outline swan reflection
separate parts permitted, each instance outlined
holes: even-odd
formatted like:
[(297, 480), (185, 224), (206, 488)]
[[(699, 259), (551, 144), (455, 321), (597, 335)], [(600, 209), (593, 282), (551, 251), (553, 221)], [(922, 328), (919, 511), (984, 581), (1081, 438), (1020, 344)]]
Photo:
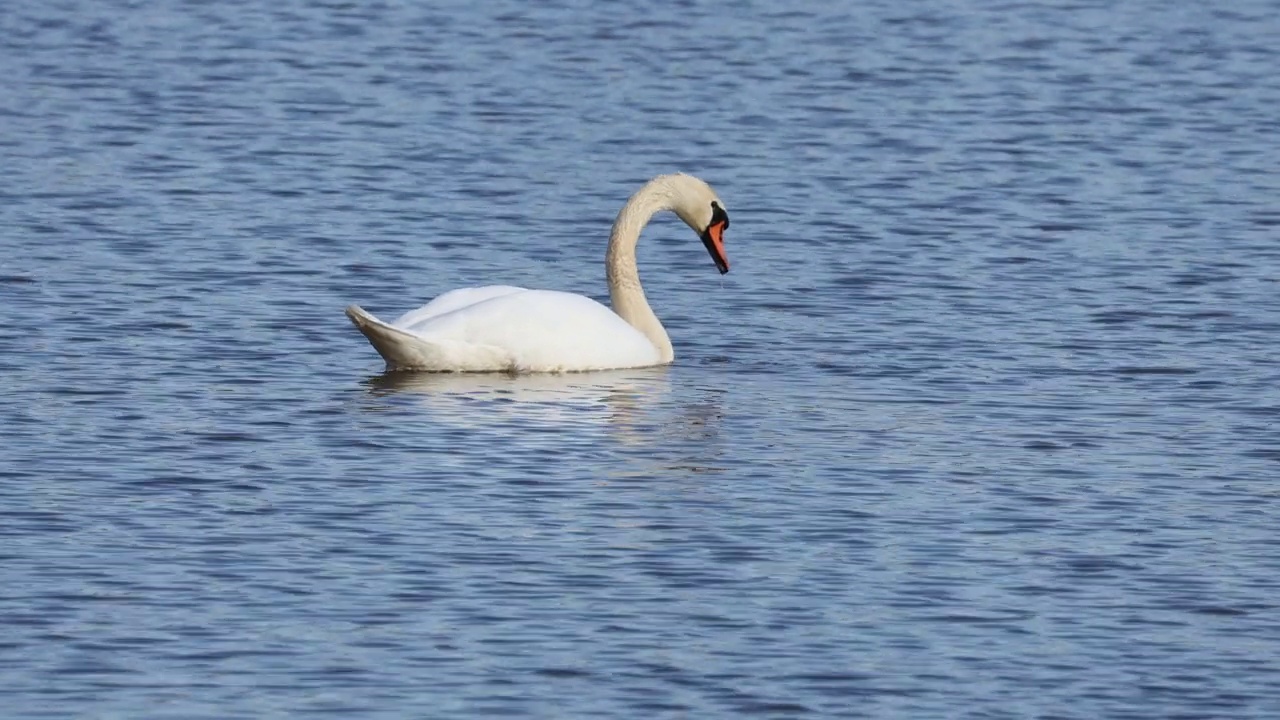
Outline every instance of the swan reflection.
[(507, 458), (518, 457), (524, 452), (624, 452), (623, 456), (610, 465), (606, 476), (618, 479), (718, 472), (726, 450), (721, 427), (724, 389), (681, 385), (681, 391), (673, 391), (669, 367), (581, 373), (508, 375), (504, 374), (388, 372), (365, 379), (365, 410), (394, 412), (407, 409), (430, 416), (432, 426), (446, 433), (458, 447), (482, 446), (494, 450), (500, 448)]
[(666, 367), (584, 373), (511, 375), (490, 373), (435, 373), (389, 372), (369, 378), (364, 382), (372, 398), (384, 400), (410, 399), (414, 405), (430, 411), (436, 418), (455, 426), (480, 427), (519, 423), (524, 425), (570, 426), (599, 425), (622, 429), (642, 422), (644, 413), (663, 403), (671, 392)]

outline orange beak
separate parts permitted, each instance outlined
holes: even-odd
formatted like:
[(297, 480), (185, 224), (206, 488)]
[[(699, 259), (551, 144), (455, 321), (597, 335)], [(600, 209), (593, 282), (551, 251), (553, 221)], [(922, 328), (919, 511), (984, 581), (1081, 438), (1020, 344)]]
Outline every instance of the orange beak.
[(714, 222), (702, 233), (701, 238), (704, 244), (721, 274), (727, 273), (729, 269), (729, 264), (724, 246), (723, 235), (728, 223), (725, 219)]

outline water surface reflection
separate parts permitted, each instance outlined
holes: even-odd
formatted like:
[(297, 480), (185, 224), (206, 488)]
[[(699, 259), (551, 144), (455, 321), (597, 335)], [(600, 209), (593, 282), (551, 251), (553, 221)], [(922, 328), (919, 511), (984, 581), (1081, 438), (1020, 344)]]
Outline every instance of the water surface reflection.
[(370, 409), (381, 409), (408, 399), (413, 405), (428, 410), (435, 419), (457, 426), (490, 426), (516, 422), (540, 425), (606, 425), (625, 426), (636, 422), (645, 410), (665, 401), (671, 391), (666, 367), (586, 373), (512, 375), (496, 373), (434, 373), (388, 372), (364, 380), (371, 401)]
[(434, 373), (388, 372), (361, 381), (367, 392), (362, 408), (374, 412), (399, 411), (426, 412), (421, 421), (468, 433), (469, 440), (492, 442), (494, 434), (500, 435), (508, 453), (521, 448), (565, 446), (566, 441), (609, 438), (613, 449), (625, 452), (634, 462), (619, 463), (611, 477), (655, 476), (675, 470), (698, 472), (715, 471), (724, 449), (720, 431), (724, 390), (676, 382), (670, 368), (647, 368), (587, 373), (514, 375), (487, 373)]

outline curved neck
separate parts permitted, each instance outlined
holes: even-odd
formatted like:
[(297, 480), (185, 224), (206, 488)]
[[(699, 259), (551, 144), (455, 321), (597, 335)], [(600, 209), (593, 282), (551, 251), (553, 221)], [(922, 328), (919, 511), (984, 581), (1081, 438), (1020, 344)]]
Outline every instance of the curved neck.
[(632, 196), (619, 213), (612, 227), (606, 259), (606, 268), (612, 308), (616, 314), (645, 335), (659, 351), (662, 362), (669, 363), (674, 357), (672, 345), (665, 329), (650, 307), (641, 285), (636, 260), (636, 246), (642, 230), (655, 213), (671, 209), (674, 199), (672, 192), (662, 183), (650, 182)]

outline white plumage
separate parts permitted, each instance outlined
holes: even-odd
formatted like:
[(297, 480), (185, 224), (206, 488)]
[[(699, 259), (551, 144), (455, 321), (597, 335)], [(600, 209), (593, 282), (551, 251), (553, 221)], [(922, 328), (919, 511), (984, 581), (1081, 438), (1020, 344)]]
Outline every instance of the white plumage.
[(674, 356), (668, 336), (649, 306), (640, 284), (634, 251), (641, 231), (655, 213), (670, 209), (699, 233), (722, 273), (728, 269), (723, 247), (723, 231), (729, 224), (723, 205), (705, 182), (691, 176), (679, 174), (656, 177), (632, 196), (616, 218), (610, 238), (606, 264), (613, 310), (581, 294), (498, 285), (453, 290), (387, 324), (353, 304), (346, 313), (386, 361), (388, 368), (454, 372), (562, 372), (645, 367), (670, 363)]

